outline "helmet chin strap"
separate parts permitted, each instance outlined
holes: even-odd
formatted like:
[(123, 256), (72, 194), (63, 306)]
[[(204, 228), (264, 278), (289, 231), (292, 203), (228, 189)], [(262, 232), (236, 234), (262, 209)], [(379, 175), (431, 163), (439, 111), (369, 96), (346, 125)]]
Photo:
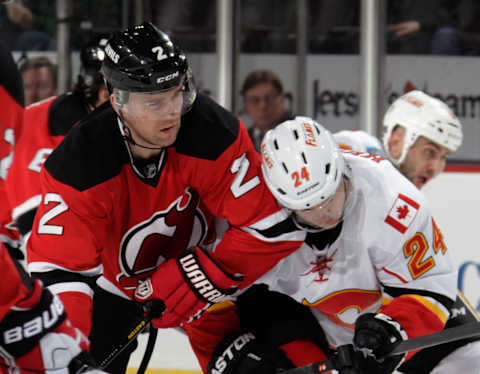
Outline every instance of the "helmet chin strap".
[(141, 145), (137, 143), (136, 143), (131, 134), (131, 132), (129, 128), (126, 124), (123, 114), (121, 110), (119, 110), (119, 116), (123, 126), (124, 133), (122, 136), (124, 140), (133, 145), (142, 148), (152, 150), (160, 150), (164, 148), (162, 147), (149, 147)]

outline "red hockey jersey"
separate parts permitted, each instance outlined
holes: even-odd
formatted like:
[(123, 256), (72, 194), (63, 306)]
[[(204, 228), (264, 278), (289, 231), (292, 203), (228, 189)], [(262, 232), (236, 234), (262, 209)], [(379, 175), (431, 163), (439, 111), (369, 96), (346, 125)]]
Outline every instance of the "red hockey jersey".
[[(0, 155), (0, 241), (10, 242), (15, 238), (14, 231), (9, 230), (7, 225), (10, 220), (10, 211), (5, 192), (4, 183), (11, 161), (13, 147), (16, 132), (20, 130), (21, 126), (23, 107), (23, 89), (21, 83), (21, 79), (14, 61), (6, 46), (0, 42)], [(29, 293), (7, 251), (1, 243), (0, 245), (0, 272), (2, 275), (2, 282), (3, 286), (0, 295), (0, 321), (5, 315), (9, 311), (10, 307)]]
[(12, 217), (23, 236), (31, 230), (36, 210), (41, 200), (40, 172), (46, 159), (57, 145), (63, 140), (65, 136), (75, 123), (88, 114), (88, 109), (84, 102), (83, 96), (78, 92), (74, 92), (55, 97), (51, 97), (45, 100), (31, 105), (26, 108), (24, 115), (24, 130), (16, 145), (13, 160), (5, 185), (8, 198), (12, 211)]
[(213, 241), (208, 229), (214, 216), (226, 219), (231, 226), (217, 245), (213, 254), (217, 261), (230, 272), (244, 274), (244, 287), (273, 267), (278, 260), (297, 249), (300, 243), (285, 236), (277, 237), (278, 227), (286, 217), (286, 213), (280, 209), (263, 181), (260, 170), (260, 156), (254, 149), (244, 125), (220, 106), (204, 95), (199, 95), (191, 110), (182, 117), (182, 125), (175, 144), (163, 150), (160, 157), (144, 167), (155, 170), (148, 179), (141, 171), (139, 164), (133, 162), (120, 130), (121, 123), (109, 103), (102, 105), (73, 129), (47, 160), (41, 174), (43, 198), (38, 210), (27, 248), (30, 272), (40, 278), (63, 298), (71, 321), (88, 333), (90, 327), (92, 290), (89, 284), (93, 277), (100, 276), (96, 284), (110, 292), (130, 299), (139, 281), (149, 276), (163, 260), (180, 255), (187, 247)]
[(18, 238), (18, 232), (12, 227), (11, 213), (6, 194), (4, 185), (7, 174), (12, 161), (12, 157), (13, 147), (21, 129), (22, 121), (24, 99), (21, 78), (16, 65), (10, 53), (5, 45), (0, 43), (0, 145), (0, 240), (16, 247), (16, 242)]

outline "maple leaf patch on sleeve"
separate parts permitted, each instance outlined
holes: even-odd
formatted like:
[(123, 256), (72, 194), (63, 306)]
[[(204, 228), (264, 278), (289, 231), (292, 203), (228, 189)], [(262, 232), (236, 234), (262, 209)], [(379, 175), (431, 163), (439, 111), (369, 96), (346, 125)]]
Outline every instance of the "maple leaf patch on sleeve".
[(400, 193), (395, 200), (395, 201), (385, 220), (386, 223), (390, 225), (403, 234), (405, 233), (410, 225), (413, 221), (420, 207), (418, 203), (410, 198)]

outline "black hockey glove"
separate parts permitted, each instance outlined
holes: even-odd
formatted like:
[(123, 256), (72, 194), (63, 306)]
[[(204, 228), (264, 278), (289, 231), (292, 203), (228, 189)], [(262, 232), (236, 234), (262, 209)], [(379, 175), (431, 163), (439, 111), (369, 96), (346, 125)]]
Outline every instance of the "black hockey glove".
[(209, 363), (207, 369), (207, 374), (275, 374), (282, 369), (289, 369), (294, 367), (284, 353), (275, 347), (269, 348), (260, 343), (252, 333), (240, 333), (227, 336), (221, 341), (215, 350)]
[[(76, 328), (70, 322), (67, 318), (63, 303), (48, 290), (43, 288), (40, 281), (36, 280), (28, 297), (18, 302), (0, 323), (0, 346), (2, 353), (0, 360), (0, 365), (6, 370), (13, 372), (65, 372), (68, 367), (70, 374), (81, 372), (79, 367), (70, 368), (70, 364), (78, 359), (80, 354), (87, 351), (89, 346), (88, 339)], [(93, 369), (92, 362), (81, 366), (85, 369)], [(81, 357), (89, 355), (85, 352)]]
[(371, 374), (389, 374), (395, 370), (401, 363), (405, 355), (400, 355), (389, 357), (386, 356), (403, 340), (408, 337), (400, 324), (387, 315), (381, 314), (367, 313), (359, 317), (355, 323), (354, 342), (355, 349), (361, 352), (359, 365), (363, 372)]

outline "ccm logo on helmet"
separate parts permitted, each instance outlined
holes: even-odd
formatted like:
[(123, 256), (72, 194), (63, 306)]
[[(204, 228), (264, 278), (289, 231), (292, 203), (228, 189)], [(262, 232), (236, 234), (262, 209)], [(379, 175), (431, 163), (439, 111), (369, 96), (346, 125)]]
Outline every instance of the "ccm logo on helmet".
[(111, 44), (107, 44), (105, 48), (105, 52), (107, 55), (114, 63), (118, 63), (120, 55), (116, 53), (110, 45)]
[(47, 331), (55, 325), (64, 314), (64, 306), (55, 295), (51, 304), (49, 310), (44, 310), (42, 314), (20, 325), (7, 330), (4, 333), (3, 339), (6, 344), (10, 344), (26, 339), (31, 338)]
[(228, 362), (233, 361), (245, 345), (249, 342), (255, 340), (255, 336), (251, 333), (245, 333), (234, 340), (223, 352), (217, 359), (215, 362), (214, 368), (211, 369), (211, 374), (221, 374), (228, 366)]
[(174, 72), (176, 73), (172, 73), (168, 75), (161, 77), (157, 78), (156, 84), (157, 83), (161, 83), (169, 81), (179, 76), (179, 71)]

